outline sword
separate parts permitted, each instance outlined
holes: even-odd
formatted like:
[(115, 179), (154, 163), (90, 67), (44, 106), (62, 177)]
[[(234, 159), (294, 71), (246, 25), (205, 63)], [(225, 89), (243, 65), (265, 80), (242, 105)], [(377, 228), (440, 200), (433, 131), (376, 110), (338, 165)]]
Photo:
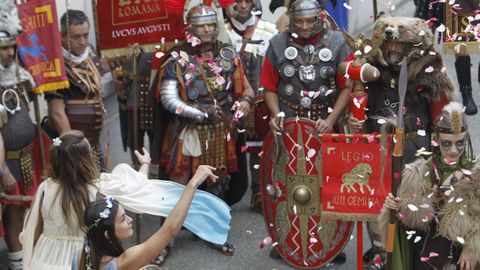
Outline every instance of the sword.
[[(405, 57), (402, 62), (398, 83), (399, 105), (395, 133), (396, 141), (392, 157), (392, 194), (395, 198), (397, 195), (397, 190), (400, 185), (401, 180), (403, 151), (404, 149), (404, 127), (403, 110), (404, 102), (407, 86), (407, 61)], [(389, 223), (387, 229), (387, 239), (386, 248), (387, 254), (386, 269), (388, 270), (392, 269), (392, 264), (394, 244), (394, 239), (396, 228), (396, 214), (395, 210), (390, 210), (389, 217)]]

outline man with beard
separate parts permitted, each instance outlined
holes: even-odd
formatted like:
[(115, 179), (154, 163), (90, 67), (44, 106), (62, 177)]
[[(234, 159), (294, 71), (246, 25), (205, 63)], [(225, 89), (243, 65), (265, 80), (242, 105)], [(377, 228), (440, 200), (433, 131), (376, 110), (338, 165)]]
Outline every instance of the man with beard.
[(28, 105), (34, 84), (32, 77), (28, 72), (17, 64), (15, 60), (16, 50), (16, 44), (15, 37), (6, 32), (1, 31), (0, 36), (0, 97), (2, 97), (0, 101), (0, 175), (2, 192), (6, 194), (0, 201), (3, 205), (3, 224), (6, 232), (5, 237), (8, 250), (8, 269), (17, 270), (23, 269), (23, 257), (22, 246), (19, 240), (19, 235), (22, 230), (25, 208), (29, 207), (29, 203), (17, 199), (26, 196), (34, 196), (37, 186), (36, 178), (33, 174), (32, 151), (32, 144), (35, 134), (35, 127), (29, 115), (29, 109)]
[(68, 78), (70, 83), (70, 88), (56, 91), (46, 94), (45, 97), (48, 103), (48, 124), (49, 128), (54, 130), (53, 135), (51, 131), (48, 135), (55, 137), (70, 129), (82, 130), (89, 142), (96, 157), (98, 166), (103, 170), (103, 157), (100, 142), (100, 136), (103, 125), (103, 120), (104, 108), (102, 99), (103, 95), (100, 80), (104, 70), (108, 70), (108, 67), (104, 68), (90, 46), (88, 39), (90, 25), (88, 18), (85, 13), (79, 10), (68, 10), (62, 17), (60, 21), (61, 26), (62, 46)]
[[(417, 150), (421, 149), (430, 150), (431, 134), (434, 119), (441, 113), (443, 106), (448, 103), (454, 90), (452, 85), (443, 67), (442, 57), (433, 49), (433, 35), (425, 22), (419, 18), (394, 17), (384, 14), (374, 24), (372, 42), (376, 51), (367, 58), (368, 62), (380, 71), (380, 78), (367, 84), (366, 91), (369, 95), (366, 113), (367, 119), (362, 123), (351, 114), (349, 118), (349, 125), (352, 131), (364, 133), (380, 132), (381, 123), (380, 118), (395, 117), (399, 110), (398, 80), (402, 61), (407, 61), (408, 69), (407, 89), (403, 111), (404, 115), (405, 137), (403, 160), (404, 164), (412, 162), (416, 159)], [(381, 239), (381, 233), (377, 223), (369, 222), (368, 227), (373, 247), (366, 254), (365, 258), (369, 263), (370, 269), (380, 269), (384, 266), (385, 252)]]
[(246, 116), (245, 125), (247, 140), (246, 144), (248, 148), (247, 159), (249, 169), (252, 183), (251, 187), (252, 193), (250, 205), (254, 211), (262, 212), (262, 199), (260, 189), (260, 179), (259, 170), (252, 167), (260, 163), (259, 155), (264, 137), (268, 132), (268, 112), (264, 101), (263, 88), (259, 85), (262, 64), (270, 38), (277, 33), (275, 25), (266, 21), (261, 19), (262, 9), (260, 0), (238, 0), (233, 5), (229, 7), (227, 30), (233, 45), (236, 51), (240, 56), (249, 82), (255, 93), (255, 105), (251, 108), (250, 113)]
[[(189, 9), (187, 16), (187, 42), (171, 49), (159, 72), (160, 96), (163, 108), (174, 115), (167, 127), (163, 141), (160, 160), (160, 166), (168, 178), (185, 185), (201, 163), (217, 168), (216, 173), (219, 177), (216, 183), (205, 184), (201, 188), (223, 199), (227, 204), (232, 205), (240, 201), (248, 186), (248, 180), (246, 176), (245, 140), (244, 133), (239, 132), (238, 124), (248, 113), (254, 101), (254, 93), (245, 75), (242, 64), (233, 47), (218, 40), (219, 27), (216, 10), (201, 3)], [(234, 255), (234, 248), (230, 243), (211, 246), (226, 255)]]

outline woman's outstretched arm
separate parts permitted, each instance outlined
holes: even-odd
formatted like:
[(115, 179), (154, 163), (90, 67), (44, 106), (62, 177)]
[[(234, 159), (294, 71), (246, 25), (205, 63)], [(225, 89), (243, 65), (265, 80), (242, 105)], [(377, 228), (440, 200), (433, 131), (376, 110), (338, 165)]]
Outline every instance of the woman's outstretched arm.
[(127, 249), (121, 256), (117, 258), (117, 265), (119, 270), (128, 269), (138, 269), (147, 264), (159, 254), (167, 245), (171, 240), (180, 230), (183, 224), (196, 191), (199, 186), (207, 179), (209, 179), (215, 182), (218, 177), (214, 174), (215, 168), (210, 166), (200, 165), (197, 169), (195, 175), (191, 178), (178, 202), (166, 219), (165, 223), (147, 240), (143, 243)]

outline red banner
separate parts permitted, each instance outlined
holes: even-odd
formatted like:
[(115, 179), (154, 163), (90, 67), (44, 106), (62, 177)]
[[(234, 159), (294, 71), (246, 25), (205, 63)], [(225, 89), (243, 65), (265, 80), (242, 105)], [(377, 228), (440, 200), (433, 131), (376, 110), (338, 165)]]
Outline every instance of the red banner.
[(96, 16), (100, 46), (102, 53), (106, 50), (125, 48), (134, 43), (145, 44), (158, 44), (163, 36), (167, 42), (176, 39), (184, 39), (184, 26), (182, 14), (169, 14), (165, 8), (165, 0), (103, 0), (101, 1), (96, 1)]
[(25, 32), (17, 38), (18, 55), (23, 65), (30, 73), (33, 77), (37, 85), (33, 92), (40, 93), (61, 89), (68, 88), (69, 84), (66, 76), (59, 29), (55, 1), (53, 0), (30, 0), (26, 3), (17, 6), (22, 26)]
[[(337, 142), (329, 142), (325, 140), (322, 145), (322, 208), (323, 214), (337, 216), (345, 220), (369, 220), (374, 218), (379, 214), (384, 202), (386, 196), (391, 190), (391, 151), (387, 152), (384, 162), (381, 162), (380, 144), (376, 139), (368, 144), (361, 141), (355, 143)], [(384, 163), (383, 181), (380, 180), (381, 167)], [(386, 149), (390, 149), (389, 143)]]

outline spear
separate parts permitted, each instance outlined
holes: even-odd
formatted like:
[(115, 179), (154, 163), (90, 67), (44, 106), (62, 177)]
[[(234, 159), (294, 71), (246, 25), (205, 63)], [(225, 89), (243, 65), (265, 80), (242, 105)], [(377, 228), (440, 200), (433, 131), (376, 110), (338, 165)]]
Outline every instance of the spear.
[[(391, 192), (395, 198), (397, 195), (397, 190), (400, 184), (401, 179), (404, 144), (404, 127), (403, 110), (405, 95), (407, 87), (407, 62), (405, 57), (402, 63), (398, 83), (399, 105), (395, 133), (396, 142), (394, 148), (392, 160), (392, 185)], [(396, 227), (396, 214), (395, 210), (390, 210), (389, 215), (389, 223), (387, 229), (387, 238), (386, 249), (387, 253), (386, 270), (392, 270), (392, 258), (394, 246), (394, 239)]]

